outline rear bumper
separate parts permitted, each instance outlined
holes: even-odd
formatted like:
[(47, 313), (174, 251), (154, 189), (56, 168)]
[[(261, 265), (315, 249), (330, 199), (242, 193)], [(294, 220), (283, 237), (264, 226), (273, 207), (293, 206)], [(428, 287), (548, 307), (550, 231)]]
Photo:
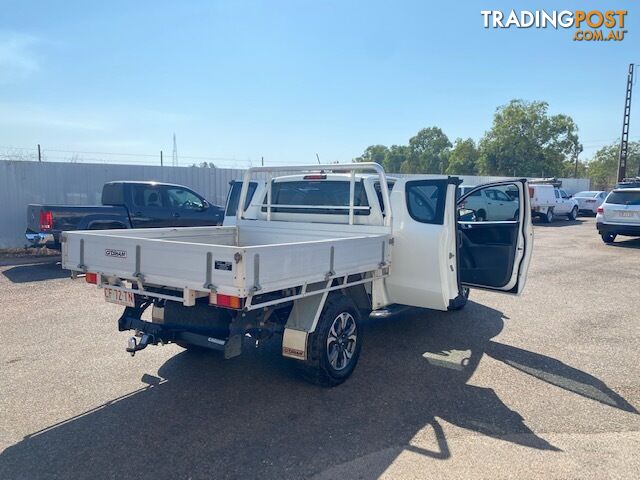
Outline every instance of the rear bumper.
[(140, 318), (141, 313), (138, 309), (127, 307), (118, 321), (118, 327), (119, 331), (133, 330), (137, 332), (146, 334), (150, 336), (149, 344), (156, 345), (159, 343), (179, 342), (195, 345), (201, 347), (224, 352), (225, 358), (230, 358), (240, 353), (241, 347), (235, 339), (219, 339), (205, 334), (187, 331), (183, 329), (170, 327), (160, 323), (154, 323), (145, 321)]
[(37, 232), (32, 232), (28, 231), (24, 233), (27, 241), (31, 246), (38, 247), (43, 246), (52, 247), (60, 247), (53, 233)]
[(640, 236), (640, 225), (609, 224), (601, 222), (596, 223), (597, 229), (600, 234), (613, 234), (627, 236)]
[(597, 206), (583, 206), (579, 207), (579, 212), (582, 213), (590, 213), (594, 214), (597, 213)]

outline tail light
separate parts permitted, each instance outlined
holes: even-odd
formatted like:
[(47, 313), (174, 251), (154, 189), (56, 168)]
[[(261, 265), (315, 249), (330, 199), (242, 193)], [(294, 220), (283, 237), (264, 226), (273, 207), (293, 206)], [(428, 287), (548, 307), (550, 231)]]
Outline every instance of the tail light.
[(221, 307), (233, 309), (238, 309), (238, 310), (242, 308), (242, 299), (238, 297), (220, 294), (211, 293), (209, 297), (209, 305), (215, 305)]
[(534, 197), (534, 191), (533, 187), (530, 187), (528, 188), (529, 192), (529, 197), (532, 198)]
[(97, 284), (97, 273), (86, 273), (85, 278), (86, 282), (92, 284)]
[(49, 230), (53, 229), (53, 216), (51, 211), (41, 211), (40, 214), (40, 230)]
[(604, 213), (604, 208), (601, 206), (600, 205), (597, 209), (597, 213), (602, 214)]

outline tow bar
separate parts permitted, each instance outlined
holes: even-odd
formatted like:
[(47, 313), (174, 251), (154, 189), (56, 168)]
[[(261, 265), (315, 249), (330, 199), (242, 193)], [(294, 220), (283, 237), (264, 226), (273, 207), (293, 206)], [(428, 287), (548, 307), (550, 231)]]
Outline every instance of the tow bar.
[(128, 338), (128, 345), (126, 351), (130, 353), (134, 357), (136, 352), (145, 348), (149, 345), (153, 343), (153, 336), (146, 333), (141, 336), (140, 343), (138, 343), (136, 337), (133, 336)]

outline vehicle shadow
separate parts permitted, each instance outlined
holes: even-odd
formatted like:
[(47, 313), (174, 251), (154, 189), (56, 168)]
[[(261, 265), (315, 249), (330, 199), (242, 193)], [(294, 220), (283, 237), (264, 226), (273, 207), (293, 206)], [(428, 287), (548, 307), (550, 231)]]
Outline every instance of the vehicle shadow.
[(533, 220), (533, 225), (546, 228), (555, 228), (573, 226), (580, 225), (586, 221), (585, 219), (568, 220), (561, 216), (560, 218), (556, 218), (550, 223), (546, 223), (542, 220), (538, 219)]
[(625, 240), (621, 240), (619, 236), (614, 243), (608, 244), (611, 246), (621, 248), (629, 248), (636, 249), (640, 248), (640, 238), (632, 238)]
[[(304, 478), (364, 456), (376, 457), (366, 464), (368, 478), (379, 477), (402, 449), (443, 460), (465, 452), (451, 452), (439, 419), (481, 434), (534, 449), (559, 451), (525, 424), (523, 417), (503, 403), (494, 390), (467, 384), (485, 353), (538, 378), (587, 397), (631, 412), (633, 408), (598, 380), (585, 373), (550, 358), (491, 341), (503, 329), (504, 319), (499, 311), (471, 302), (463, 311), (455, 313), (411, 311), (390, 319), (367, 321), (361, 360), (352, 378), (338, 388), (324, 389), (301, 382), (292, 363), (281, 357), (276, 342), (227, 362), (216, 355), (184, 352), (173, 357), (160, 368), (157, 377), (146, 375), (142, 379), (148, 386), (28, 436), (0, 454), (0, 478), (236, 478)], [(420, 432), (428, 432), (431, 442), (412, 441)], [(575, 384), (587, 385), (585, 389), (569, 387)]]
[(14, 283), (21, 283), (43, 281), (55, 279), (66, 278), (70, 276), (69, 271), (61, 269), (59, 262), (51, 261), (13, 266), (3, 271), (2, 274), (9, 280)]

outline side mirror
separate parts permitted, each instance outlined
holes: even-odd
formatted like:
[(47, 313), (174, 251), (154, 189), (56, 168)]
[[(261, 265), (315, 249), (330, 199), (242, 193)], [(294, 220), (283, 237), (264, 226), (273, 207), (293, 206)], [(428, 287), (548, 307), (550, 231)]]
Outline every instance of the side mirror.
[(208, 209), (210, 205), (206, 200), (203, 200), (203, 205), (201, 209), (203, 211)]

